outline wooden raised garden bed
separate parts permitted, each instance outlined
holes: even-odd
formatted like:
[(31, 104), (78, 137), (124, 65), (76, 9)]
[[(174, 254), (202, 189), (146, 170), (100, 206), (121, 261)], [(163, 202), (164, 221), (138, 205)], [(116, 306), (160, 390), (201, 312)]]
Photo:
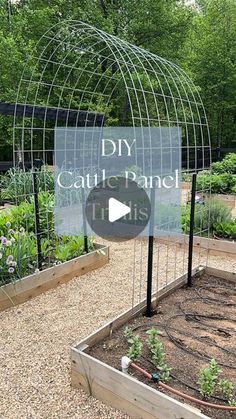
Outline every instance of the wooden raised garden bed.
[(24, 302), (50, 289), (67, 282), (77, 276), (80, 276), (103, 266), (109, 262), (109, 247), (103, 245), (95, 244), (95, 249), (89, 253), (78, 257), (53, 267), (49, 268), (16, 281), (16, 282), (4, 285), (0, 287), (0, 311), (13, 306)]
[[(89, 394), (112, 406), (125, 412), (132, 417), (148, 419), (184, 419), (209, 418), (209, 410), (203, 410), (192, 405), (180, 398), (173, 398), (171, 393), (159, 391), (158, 385), (146, 380), (132, 370), (127, 375), (121, 371), (120, 360), (121, 356), (127, 354), (127, 346), (125, 348), (123, 332), (125, 324), (137, 329), (138, 324), (147, 323), (152, 327), (152, 321), (161, 322), (169, 312), (168, 306), (172, 310), (176, 303), (182, 302), (187, 305), (188, 299), (185, 293), (192, 293), (191, 296), (195, 296), (194, 287), (189, 290), (184, 287), (186, 283), (186, 275), (183, 275), (153, 295), (153, 307), (157, 308), (157, 315), (149, 319), (142, 316), (146, 307), (146, 301), (143, 301), (116, 318), (89, 336), (78, 344), (71, 348), (71, 374), (72, 386), (81, 388)], [(194, 282), (198, 288), (198, 283), (208, 286), (207, 276), (211, 277), (216, 281), (222, 281), (224, 287), (233, 291), (236, 280), (236, 274), (212, 268), (204, 268), (200, 267), (194, 270)], [(188, 371), (207, 363), (206, 359), (197, 359), (193, 358), (194, 362), (190, 362), (185, 351), (178, 359), (178, 351), (172, 349), (173, 362), (170, 366), (184, 374), (188, 379), (190, 372)], [(218, 418), (234, 418), (235, 412), (222, 411), (222, 416), (212, 416)], [(141, 359), (139, 365), (148, 369), (152, 373), (155, 369)], [(167, 348), (168, 357), (171, 353), (171, 342)], [(236, 371), (232, 369), (227, 378), (231, 378)], [(206, 298), (206, 310), (210, 310), (209, 302)], [(186, 327), (192, 327), (191, 322), (186, 322)], [(186, 366), (181, 369), (181, 362), (183, 365), (186, 359)], [(169, 385), (176, 387), (176, 382)], [(184, 389), (180, 387), (183, 392), (187, 393)], [(172, 330), (174, 334), (175, 325)], [(224, 312), (220, 309), (220, 314)]]
[[(208, 254), (212, 256), (224, 256), (224, 257), (228, 256), (236, 259), (236, 244), (234, 241), (224, 240), (213, 239), (205, 237), (194, 236), (193, 241), (194, 251), (198, 249), (200, 251), (203, 249), (207, 250)], [(166, 238), (164, 237), (159, 237), (157, 242), (167, 244), (172, 243), (176, 245), (180, 248), (188, 248), (189, 242), (189, 236), (184, 234), (179, 235), (175, 237), (176, 236)]]

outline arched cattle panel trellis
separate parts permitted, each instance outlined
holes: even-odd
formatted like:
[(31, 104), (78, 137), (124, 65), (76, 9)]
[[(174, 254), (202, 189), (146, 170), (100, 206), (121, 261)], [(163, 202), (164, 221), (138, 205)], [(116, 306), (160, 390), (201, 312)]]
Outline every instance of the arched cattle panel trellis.
[[(211, 160), (209, 131), (205, 111), (197, 88), (185, 72), (178, 66), (158, 56), (82, 22), (68, 21), (56, 25), (43, 35), (28, 61), (19, 84), (14, 122), (14, 159), (16, 167), (20, 164), (24, 170), (33, 165), (38, 158), (42, 163), (41, 174), (42, 180), (40, 188), (47, 190), (48, 169), (46, 165), (53, 166), (53, 139), (55, 128), (60, 127), (83, 126), (92, 128), (103, 125), (112, 126), (132, 126), (135, 132), (136, 127), (180, 127), (182, 131), (182, 153), (183, 169), (187, 174), (208, 168)], [(158, 287), (158, 280), (169, 281), (186, 270), (186, 253), (171, 242), (169, 245), (157, 243), (155, 267)], [(141, 299), (146, 278), (146, 247), (141, 239), (135, 242), (133, 300), (137, 297)], [(150, 147), (150, 163), (156, 157), (152, 152), (150, 135), (150, 144), (143, 143), (143, 148)], [(49, 216), (46, 209), (47, 235), (51, 234)], [(19, 104), (23, 105), (23, 117), (19, 117), (17, 110)], [(206, 254), (200, 254), (197, 260), (206, 263)], [(200, 226), (200, 234), (209, 235), (204, 226)], [(27, 114), (27, 105), (33, 105), (32, 113)], [(43, 114), (39, 118), (38, 111), (40, 106), (44, 108)], [(24, 197), (29, 193), (25, 186)], [(171, 277), (167, 278), (171, 269)], [(170, 144), (172, 139), (170, 129)]]

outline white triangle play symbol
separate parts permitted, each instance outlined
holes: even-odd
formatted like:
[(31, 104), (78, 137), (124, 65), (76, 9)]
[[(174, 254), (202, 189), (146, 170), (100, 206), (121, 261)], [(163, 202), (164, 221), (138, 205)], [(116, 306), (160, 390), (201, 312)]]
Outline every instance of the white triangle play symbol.
[(116, 221), (126, 215), (131, 212), (131, 211), (130, 207), (117, 200), (114, 198), (110, 198), (109, 201), (109, 221), (112, 222)]

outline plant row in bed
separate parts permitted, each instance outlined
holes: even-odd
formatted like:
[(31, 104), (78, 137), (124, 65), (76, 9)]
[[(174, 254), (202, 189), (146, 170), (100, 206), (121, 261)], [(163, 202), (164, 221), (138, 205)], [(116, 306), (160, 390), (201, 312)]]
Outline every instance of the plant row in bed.
[[(28, 201), (21, 202), (18, 206), (13, 206), (0, 212), (0, 285), (8, 283), (37, 271), (37, 251), (35, 231), (35, 221), (33, 196), (30, 196)], [(40, 192), (38, 196), (39, 200), (39, 212), (41, 236), (42, 258), (42, 267), (45, 268), (64, 262), (81, 255), (84, 251), (83, 237), (73, 236), (56, 236), (54, 232), (54, 195), (47, 192)], [(94, 247), (91, 237), (89, 240), (89, 251)]]
[[(150, 358), (149, 362), (158, 372), (155, 374), (157, 382), (159, 380), (165, 383), (176, 378), (171, 372), (172, 369), (165, 363), (165, 350), (163, 344), (159, 338), (159, 335), (163, 333), (153, 327), (147, 331), (147, 338), (145, 342), (141, 339), (139, 335), (134, 333), (132, 329), (127, 326), (124, 331), (124, 335), (127, 340), (129, 347), (127, 354), (128, 358), (132, 361), (136, 361), (143, 357), (143, 348), (145, 344), (149, 348)], [(216, 391), (220, 396), (221, 401), (227, 401), (230, 406), (236, 406), (236, 398), (234, 384), (229, 380), (221, 376), (222, 371), (219, 367), (218, 364), (214, 358), (212, 358), (206, 367), (200, 369), (199, 373), (199, 377), (195, 385), (194, 390), (203, 396), (203, 398), (214, 396)]]
[[(32, 173), (13, 169), (1, 179), (2, 193), (5, 199), (14, 200), (15, 192), (16, 188), (18, 192), (17, 200), (19, 204), (3, 210), (0, 213), (0, 284), (8, 283), (16, 279), (21, 278), (37, 270), (37, 250), (35, 232), (35, 222), (34, 205), (32, 193)], [(59, 237), (54, 234), (54, 193), (48, 192), (54, 188), (53, 172), (44, 171), (37, 173), (37, 177), (39, 193), (39, 209), (43, 268), (69, 260), (83, 253), (83, 238), (75, 236), (71, 237), (65, 236)], [(206, 201), (204, 205), (197, 205), (195, 220), (195, 233), (202, 231), (207, 231), (209, 225), (211, 235), (236, 240), (236, 221), (232, 219), (230, 210), (224, 203), (217, 201)], [(190, 210), (189, 205), (182, 208), (182, 229), (186, 234), (189, 230)], [(91, 238), (89, 241), (89, 250), (93, 247)], [(158, 211), (159, 221), (161, 225), (161, 213)], [(46, 188), (47, 192), (43, 192)]]
[[(211, 237), (223, 238), (232, 240), (236, 240), (236, 219), (232, 218), (231, 209), (224, 203), (216, 199), (212, 200), (206, 200), (204, 204), (196, 204), (195, 215), (195, 225), (194, 229), (196, 234), (202, 231), (202, 235), (208, 234), (208, 227)], [(182, 208), (182, 228), (183, 232), (188, 233), (190, 225), (190, 205), (188, 204)]]
[[(230, 153), (220, 162), (212, 163), (210, 171), (204, 171), (199, 174), (197, 178), (197, 191), (208, 192), (210, 191), (215, 194), (229, 194), (236, 195), (236, 153)], [(183, 174), (182, 180), (191, 182), (191, 176), (187, 174)]]
[[(0, 188), (1, 192), (0, 199), (3, 202), (11, 202), (15, 203), (17, 198), (18, 203), (25, 201), (25, 198), (33, 194), (33, 180), (31, 171), (26, 172), (20, 169), (12, 168), (4, 175), (0, 175)], [(41, 171), (37, 171), (37, 185), (39, 192), (54, 192), (54, 173), (46, 169)]]

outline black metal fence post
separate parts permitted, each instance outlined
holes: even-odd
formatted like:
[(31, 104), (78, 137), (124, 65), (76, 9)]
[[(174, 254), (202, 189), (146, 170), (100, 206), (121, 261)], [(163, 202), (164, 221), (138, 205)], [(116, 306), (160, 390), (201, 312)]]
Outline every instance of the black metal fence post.
[(34, 206), (35, 224), (35, 233), (36, 237), (37, 253), (37, 267), (40, 271), (42, 268), (42, 259), (41, 240), (41, 234), (40, 225), (39, 212), (38, 193), (37, 177), (35, 168), (34, 167), (32, 171), (32, 175), (33, 183), (32, 181), (33, 187)]
[(150, 196), (151, 206), (151, 214), (149, 224), (149, 230), (148, 251), (148, 260), (147, 281), (147, 302), (146, 313), (146, 317), (152, 317), (153, 312), (152, 311), (152, 303), (151, 305), (152, 297), (152, 286), (153, 264), (153, 256), (154, 238), (154, 234), (155, 212), (155, 188), (151, 188)]
[(87, 253), (89, 252), (88, 245), (87, 225), (85, 209), (86, 201), (85, 196), (85, 192), (83, 188), (81, 188), (82, 194), (82, 210), (83, 224), (83, 228), (84, 246), (84, 252)]
[(192, 287), (192, 269), (193, 249), (193, 245), (194, 227), (195, 207), (196, 193), (196, 189), (197, 173), (192, 174), (192, 182), (191, 197), (191, 201), (190, 222), (189, 241), (188, 262), (188, 272), (187, 283), (188, 287)]

